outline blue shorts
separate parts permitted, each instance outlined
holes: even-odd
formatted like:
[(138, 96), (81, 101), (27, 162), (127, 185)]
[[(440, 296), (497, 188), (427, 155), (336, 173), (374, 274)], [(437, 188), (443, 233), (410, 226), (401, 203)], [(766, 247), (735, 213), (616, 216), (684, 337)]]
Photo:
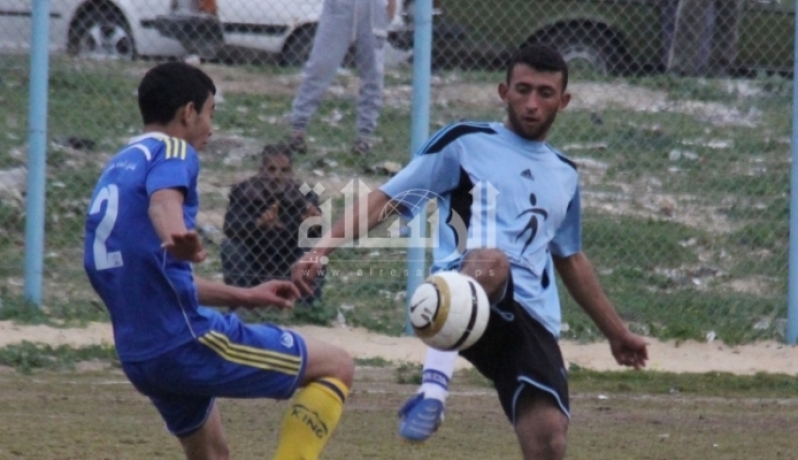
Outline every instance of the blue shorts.
[(304, 376), (307, 359), (306, 346), (301, 336), (270, 324), (256, 325), (242, 323), (233, 315), (229, 315), (223, 330), (212, 330), (197, 339), (149, 360), (138, 362), (122, 362), (122, 369), (138, 391), (149, 397), (163, 418), (169, 431), (175, 436), (186, 437), (202, 427), (210, 413), (216, 397), (288, 399), (292, 396)]

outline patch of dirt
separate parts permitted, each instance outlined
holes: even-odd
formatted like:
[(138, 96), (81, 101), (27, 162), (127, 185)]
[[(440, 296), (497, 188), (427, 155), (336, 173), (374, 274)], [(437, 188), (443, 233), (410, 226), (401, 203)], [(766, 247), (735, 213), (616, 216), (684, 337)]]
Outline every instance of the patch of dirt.
[(771, 291), (772, 289), (772, 282), (762, 277), (753, 276), (753, 277), (732, 280), (728, 283), (728, 287), (731, 291), (735, 292), (758, 295), (762, 295)]
[[(649, 369), (661, 371), (700, 373), (713, 371), (747, 375), (759, 372), (772, 373), (798, 374), (798, 347), (770, 341), (732, 347), (717, 342), (705, 343), (690, 341), (679, 344), (673, 341), (662, 342), (655, 339), (649, 339)], [(395, 362), (423, 363), (426, 348), (421, 341), (414, 337), (392, 337), (380, 335), (360, 328), (302, 326), (293, 329), (305, 335), (345, 349), (356, 358), (364, 359), (377, 357)], [(6, 321), (0, 321), (0, 347), (25, 341), (54, 345), (69, 345), (80, 347), (95, 344), (111, 344), (113, 340), (110, 323), (91, 323), (87, 328), (59, 329), (41, 325), (25, 326)], [(562, 351), (567, 361), (584, 368), (602, 371), (623, 370), (614, 361), (607, 343), (603, 342), (584, 344), (568, 341), (561, 341)], [(458, 368), (467, 368), (471, 365), (461, 357), (456, 364)]]
[(229, 66), (213, 64), (203, 64), (202, 68), (215, 82), (222, 95), (226, 93), (279, 95), (293, 97), (301, 80), (300, 73), (288, 75), (274, 75), (266, 73), (265, 68), (263, 73), (236, 66)]
[[(573, 110), (597, 112), (609, 109), (627, 110), (650, 113), (659, 113), (664, 112), (685, 114), (717, 126), (732, 126), (753, 127), (757, 125), (759, 114), (755, 111), (741, 113), (737, 109), (720, 103), (691, 100), (670, 100), (666, 92), (620, 83), (592, 83), (574, 82), (568, 85), (572, 98), (567, 110)], [(502, 108), (503, 104), (499, 98), (495, 84), (479, 83), (448, 83), (444, 85), (432, 86), (432, 96), (436, 104), (447, 106), (454, 104), (481, 108), (490, 107)]]

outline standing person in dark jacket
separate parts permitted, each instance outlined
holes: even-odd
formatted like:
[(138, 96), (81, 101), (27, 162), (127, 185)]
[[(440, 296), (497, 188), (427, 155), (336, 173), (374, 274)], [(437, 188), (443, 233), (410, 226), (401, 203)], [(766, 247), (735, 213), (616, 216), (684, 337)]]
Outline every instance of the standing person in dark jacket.
[[(254, 286), (266, 280), (289, 279), (291, 266), (305, 251), (298, 246), (300, 225), (304, 219), (321, 215), (317, 198), (312, 192), (306, 196), (301, 191), (293, 172), (290, 149), (282, 144), (266, 145), (261, 153), (261, 167), (256, 175), (233, 186), (231, 190), (224, 225), (225, 240), (222, 244), (222, 263), (225, 283), (243, 287)], [(301, 300), (310, 305), (321, 297), (321, 282), (313, 294)], [(313, 227), (308, 237), (318, 237), (319, 228)]]

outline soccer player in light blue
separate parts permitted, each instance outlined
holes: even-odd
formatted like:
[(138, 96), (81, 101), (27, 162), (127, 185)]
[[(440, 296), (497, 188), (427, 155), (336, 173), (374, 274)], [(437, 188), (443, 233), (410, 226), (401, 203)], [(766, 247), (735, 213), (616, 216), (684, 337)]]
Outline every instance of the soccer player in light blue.
[[(320, 267), (319, 259), (333, 251), (338, 238), (361, 236), (361, 207), (365, 206), (366, 228), (373, 228), (389, 212), (417, 213), (424, 198), (437, 198), (440, 218), (432, 271), (457, 269), (481, 282), (491, 302), (491, 316), (485, 333), (473, 346), (459, 353), (495, 384), (502, 408), (513, 426), (525, 460), (551, 460), (564, 458), (570, 414), (566, 371), (557, 340), (560, 332), (561, 311), (555, 279), (556, 270), (571, 295), (607, 337), (617, 363), (638, 368), (645, 366), (647, 352), (645, 340), (629, 331), (604, 293), (589, 260), (582, 251), (579, 183), (576, 165), (544, 141), (559, 111), (566, 107), (571, 97), (567, 91), (568, 66), (556, 51), (535, 45), (518, 51), (509, 63), (505, 80), (497, 89), (508, 111), (505, 123), (456, 123), (435, 134), (400, 173), (366, 197), (366, 203), (356, 203), (349, 218), (343, 217), (293, 269), (293, 278), (302, 291), (311, 292), (312, 276)], [(429, 349), (418, 394), (400, 410), (400, 435), (411, 441), (424, 441), (440, 424), (457, 353)]]
[(338, 422), (354, 373), (353, 359), (343, 350), (270, 324), (252, 325), (242, 323), (235, 314), (227, 314), (199, 305), (290, 308), (299, 293), (291, 282), (273, 281), (248, 288), (233, 287), (194, 276), (192, 265), (204, 261), (206, 254), (194, 229), (199, 205), (197, 186), (200, 163), (197, 151), (203, 149), (212, 131), (215, 85), (202, 70), (182, 63), (165, 63), (148, 70), (138, 87), (138, 102), (144, 125), (143, 134), (134, 138), (107, 163), (93, 192), (86, 222), (84, 267), (90, 281), (110, 312), (116, 348), (123, 370), (138, 391), (149, 397), (165, 421), (167, 429), (179, 439), (187, 459), (220, 460), (230, 458), (216, 397), (294, 399), (284, 417), (275, 460), (316, 460)]

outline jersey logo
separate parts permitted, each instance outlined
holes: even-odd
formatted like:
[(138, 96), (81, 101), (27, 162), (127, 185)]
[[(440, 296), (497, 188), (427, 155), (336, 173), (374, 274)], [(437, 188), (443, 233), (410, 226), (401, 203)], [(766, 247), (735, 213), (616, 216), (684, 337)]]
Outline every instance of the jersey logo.
[(183, 140), (169, 137), (169, 138), (164, 140), (166, 145), (166, 149), (165, 158), (170, 159), (174, 158), (176, 159), (185, 160), (187, 151), (187, 143)]
[(526, 169), (522, 172), (521, 173), (521, 177), (532, 180), (534, 180), (534, 177), (530, 169)]
[(517, 216), (519, 218), (529, 213), (529, 220), (527, 224), (521, 232), (516, 238), (516, 242), (523, 237), (529, 231), (529, 235), (524, 245), (522, 252), (525, 252), (528, 247), (534, 239), (537, 233), (539, 226), (538, 216), (542, 217), (543, 220), (547, 219), (548, 213), (544, 209), (536, 207), (537, 199), (535, 194), (531, 193), (529, 197), (529, 201), (532, 207), (523, 211)]
[(288, 332), (283, 332), (283, 333), (280, 340), (281, 345), (286, 348), (292, 348), (294, 345), (294, 340), (292, 334)]

